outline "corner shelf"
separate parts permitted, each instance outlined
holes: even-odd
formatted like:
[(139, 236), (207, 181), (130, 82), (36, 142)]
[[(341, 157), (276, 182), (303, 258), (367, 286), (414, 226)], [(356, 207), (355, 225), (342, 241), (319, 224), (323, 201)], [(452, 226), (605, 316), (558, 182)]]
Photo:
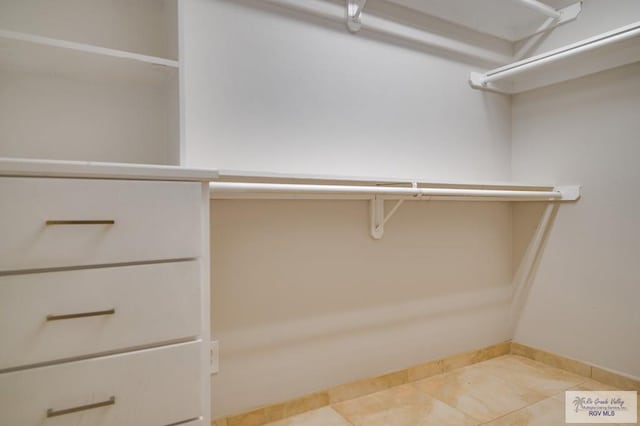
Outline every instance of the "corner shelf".
[(472, 88), (508, 94), (514, 94), (582, 77), (591, 74), (640, 61), (640, 21), (629, 25), (538, 55), (483, 73), (471, 72), (469, 82)]
[(52, 38), (31, 34), (5, 30), (0, 30), (0, 67), (6, 70), (31, 71), (69, 75), (80, 78), (95, 77), (116, 78), (126, 81), (154, 83), (159, 84), (170, 78), (175, 78), (179, 66), (178, 61), (157, 57)]

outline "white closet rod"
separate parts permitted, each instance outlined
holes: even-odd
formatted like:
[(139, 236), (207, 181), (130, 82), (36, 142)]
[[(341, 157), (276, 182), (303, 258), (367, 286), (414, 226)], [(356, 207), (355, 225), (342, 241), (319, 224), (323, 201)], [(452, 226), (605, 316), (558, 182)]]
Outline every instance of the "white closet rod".
[(640, 21), (631, 25), (581, 41), (565, 47), (551, 51), (546, 54), (541, 55), (493, 70), (482, 76), (478, 80), (473, 82), (474, 85), (485, 85), (490, 82), (503, 79), (549, 63), (557, 61), (611, 44), (619, 42), (635, 37), (640, 36)]
[(517, 0), (522, 3), (526, 6), (543, 14), (547, 16), (555, 19), (559, 19), (561, 17), (561, 13), (549, 6), (539, 1), (533, 0)]
[[(481, 48), (431, 33), (370, 14), (362, 18), (362, 29), (390, 36), (413, 43), (420, 44), (434, 49), (454, 52), (461, 55), (481, 60), (486, 63), (504, 64), (512, 60), (511, 56), (500, 54), (493, 51)], [(322, 0), (266, 0), (268, 3), (307, 14), (339, 22), (345, 22), (346, 16), (345, 6)]]
[(552, 191), (543, 191), (488, 189), (425, 188), (407, 187), (361, 186), (302, 184), (249, 183), (225, 182), (210, 182), (211, 193), (280, 194), (347, 194), (360, 195), (365, 194), (373, 196), (377, 195), (390, 196), (413, 197), (426, 196), (467, 198), (478, 198), (530, 200), (559, 200), (572, 198), (572, 196), (564, 197), (560, 188)]

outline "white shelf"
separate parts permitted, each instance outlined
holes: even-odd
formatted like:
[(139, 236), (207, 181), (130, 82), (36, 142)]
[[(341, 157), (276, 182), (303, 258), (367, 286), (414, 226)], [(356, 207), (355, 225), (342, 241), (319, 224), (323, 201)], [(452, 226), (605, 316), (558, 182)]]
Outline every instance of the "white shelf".
[(112, 179), (161, 180), (184, 181), (211, 181), (218, 178), (217, 170), (193, 169), (175, 166), (149, 165), (143, 164), (70, 161), (5, 158), (0, 157), (0, 176), (30, 176), (64, 178), (89, 178)]
[[(529, 7), (523, 1), (485, 0), (457, 0), (453, 1), (447, 0), (388, 0), (392, 3), (429, 15), (487, 34), (512, 42), (518, 41), (531, 35), (544, 23), (547, 18)], [(544, 0), (544, 3), (554, 9), (560, 9), (568, 5), (567, 0)]]
[(371, 185), (394, 186), (405, 186), (415, 183), (421, 186), (448, 188), (491, 189), (516, 189), (534, 191), (539, 190), (543, 191), (553, 189), (555, 185), (548, 183), (533, 183), (498, 181), (472, 181), (466, 182), (418, 177), (409, 177), (395, 176), (391, 177), (369, 176), (357, 176), (287, 173), (263, 171), (231, 170), (219, 169), (215, 180), (223, 182), (250, 182), (273, 183), (340, 185)]
[(557, 49), (538, 55), (483, 73), (470, 73), (470, 83), (473, 88), (509, 94), (514, 94), (582, 77), (591, 74), (640, 61), (640, 21), (609, 32)]
[(169, 78), (175, 78), (179, 66), (177, 61), (173, 60), (85, 44), (29, 34), (5, 30), (0, 30), (0, 69), (7, 70), (60, 74), (77, 78), (115, 78), (127, 81), (152, 83), (156, 84), (164, 82)]

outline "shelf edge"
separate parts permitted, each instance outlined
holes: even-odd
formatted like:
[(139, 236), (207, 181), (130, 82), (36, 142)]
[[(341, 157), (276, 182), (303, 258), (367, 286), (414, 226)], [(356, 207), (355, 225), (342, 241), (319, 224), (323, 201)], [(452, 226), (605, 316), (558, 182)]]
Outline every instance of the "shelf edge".
[(146, 63), (153, 65), (160, 65), (165, 67), (179, 69), (179, 61), (164, 58), (124, 51), (97, 46), (36, 35), (0, 29), (0, 39), (4, 39), (20, 41), (45, 46), (55, 47), (97, 55)]

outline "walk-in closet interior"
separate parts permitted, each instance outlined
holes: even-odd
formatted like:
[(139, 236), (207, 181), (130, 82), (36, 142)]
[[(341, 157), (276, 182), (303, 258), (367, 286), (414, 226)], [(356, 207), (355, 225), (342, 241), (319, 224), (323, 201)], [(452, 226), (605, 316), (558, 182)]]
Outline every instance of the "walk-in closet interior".
[(629, 401), (621, 414), (636, 421), (640, 377), (640, 0), (0, 0), (0, 426), (210, 426), (564, 424), (569, 418), (569, 392), (618, 391)]

